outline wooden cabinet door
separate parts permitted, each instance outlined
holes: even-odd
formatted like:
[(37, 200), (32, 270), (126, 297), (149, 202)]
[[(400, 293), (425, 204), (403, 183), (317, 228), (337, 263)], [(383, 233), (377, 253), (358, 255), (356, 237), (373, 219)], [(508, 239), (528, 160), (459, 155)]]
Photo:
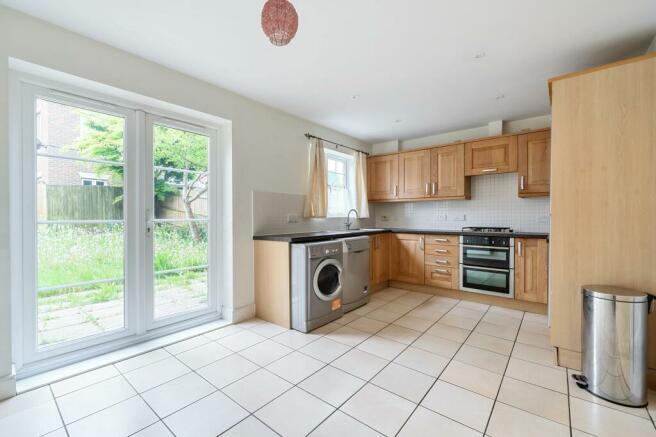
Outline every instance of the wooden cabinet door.
[(510, 136), (471, 142), (465, 144), (465, 175), (469, 176), (476, 175), (513, 172), (517, 171), (517, 135)]
[(548, 243), (546, 239), (537, 239), (515, 238), (515, 299), (546, 304), (548, 297)]
[(390, 235), (386, 233), (368, 237), (370, 240), (370, 282), (371, 286), (380, 284), (389, 280), (389, 265), (390, 243)]
[(399, 178), (398, 167), (399, 161), (398, 154), (392, 155), (374, 156), (367, 159), (368, 198), (371, 200), (386, 200), (398, 198), (398, 188)]
[(426, 198), (430, 196), (429, 186), (430, 184), (430, 150), (422, 150), (420, 151), (399, 153), (399, 198), (406, 199)]
[(470, 178), (465, 176), (464, 170), (465, 148), (464, 144), (443, 146), (431, 149), (431, 156), (430, 160), (431, 164), (431, 197), (437, 198), (458, 199), (463, 199), (470, 198)]
[(390, 264), (390, 279), (415, 284), (424, 284), (424, 236), (416, 234), (392, 234), (390, 244), (390, 253), (391, 257)]
[(550, 154), (551, 148), (550, 131), (545, 131), (519, 135), (518, 138), (518, 162), (519, 184), (519, 197), (544, 196), (548, 196), (550, 191)]

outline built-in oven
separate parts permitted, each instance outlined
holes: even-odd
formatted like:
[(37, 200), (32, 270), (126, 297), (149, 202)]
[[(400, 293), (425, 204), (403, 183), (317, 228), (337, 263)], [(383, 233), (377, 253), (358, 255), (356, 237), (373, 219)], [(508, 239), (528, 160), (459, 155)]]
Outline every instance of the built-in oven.
[(510, 298), (514, 298), (514, 239), (510, 237), (477, 235), (462, 235), (460, 239), (460, 289), (468, 291)]

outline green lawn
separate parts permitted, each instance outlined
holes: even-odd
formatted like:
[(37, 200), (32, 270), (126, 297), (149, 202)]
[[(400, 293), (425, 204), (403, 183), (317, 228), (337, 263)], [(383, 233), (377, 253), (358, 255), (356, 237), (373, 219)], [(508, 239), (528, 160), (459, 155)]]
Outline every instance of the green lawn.
[[(38, 232), (38, 288), (123, 277), (124, 249), (123, 224), (110, 224), (108, 225), (40, 225)], [(165, 223), (156, 225), (154, 232), (155, 251), (154, 264), (156, 271), (176, 269), (207, 264), (207, 231), (205, 226), (200, 226), (201, 241), (194, 241), (188, 227)], [(88, 286), (74, 287), (47, 291), (43, 290), (38, 293), (39, 303), (63, 307), (68, 307), (108, 301), (122, 297), (123, 285), (121, 281)], [(164, 288), (168, 285), (185, 285), (196, 279), (205, 275), (205, 271), (187, 271), (185, 272), (157, 275), (157, 289)]]

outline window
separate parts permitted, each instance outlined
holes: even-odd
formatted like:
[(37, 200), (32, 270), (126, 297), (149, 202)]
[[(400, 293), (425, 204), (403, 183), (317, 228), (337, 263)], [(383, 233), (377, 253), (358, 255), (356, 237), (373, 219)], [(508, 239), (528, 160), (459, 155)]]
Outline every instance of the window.
[(343, 153), (330, 149), (326, 149), (327, 180), (328, 190), (328, 217), (345, 217), (355, 203), (354, 174), (354, 161), (351, 155)]
[(133, 340), (156, 329), (194, 319), (195, 323), (218, 317), (217, 269), (217, 237), (212, 237), (220, 214), (209, 194), (217, 192), (213, 171), (217, 168), (216, 131), (212, 129), (50, 89), (25, 83), (21, 86), (23, 121), (21, 246), (23, 265), (21, 305), (21, 338), (15, 343), (22, 345), (19, 367), (94, 347), (100, 350), (108, 342)]

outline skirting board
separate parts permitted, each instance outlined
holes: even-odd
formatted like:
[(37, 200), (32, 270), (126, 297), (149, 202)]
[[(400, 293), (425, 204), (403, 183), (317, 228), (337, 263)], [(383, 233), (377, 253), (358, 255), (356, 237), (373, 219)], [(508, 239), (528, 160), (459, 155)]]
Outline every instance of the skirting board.
[(0, 401), (7, 399), (16, 395), (16, 383), (15, 370), (12, 365), (12, 373), (8, 375), (3, 376), (0, 380)]
[(548, 310), (547, 305), (545, 304), (510, 299), (487, 295), (455, 290), (439, 288), (429, 286), (412, 284), (396, 281), (390, 281), (390, 287), (392, 287), (438, 295), (463, 300), (471, 301), (534, 313), (546, 315)]
[(255, 317), (256, 309), (255, 304), (253, 303), (241, 307), (235, 308), (222, 307), (222, 317), (226, 320), (232, 323), (236, 323), (244, 321)]

